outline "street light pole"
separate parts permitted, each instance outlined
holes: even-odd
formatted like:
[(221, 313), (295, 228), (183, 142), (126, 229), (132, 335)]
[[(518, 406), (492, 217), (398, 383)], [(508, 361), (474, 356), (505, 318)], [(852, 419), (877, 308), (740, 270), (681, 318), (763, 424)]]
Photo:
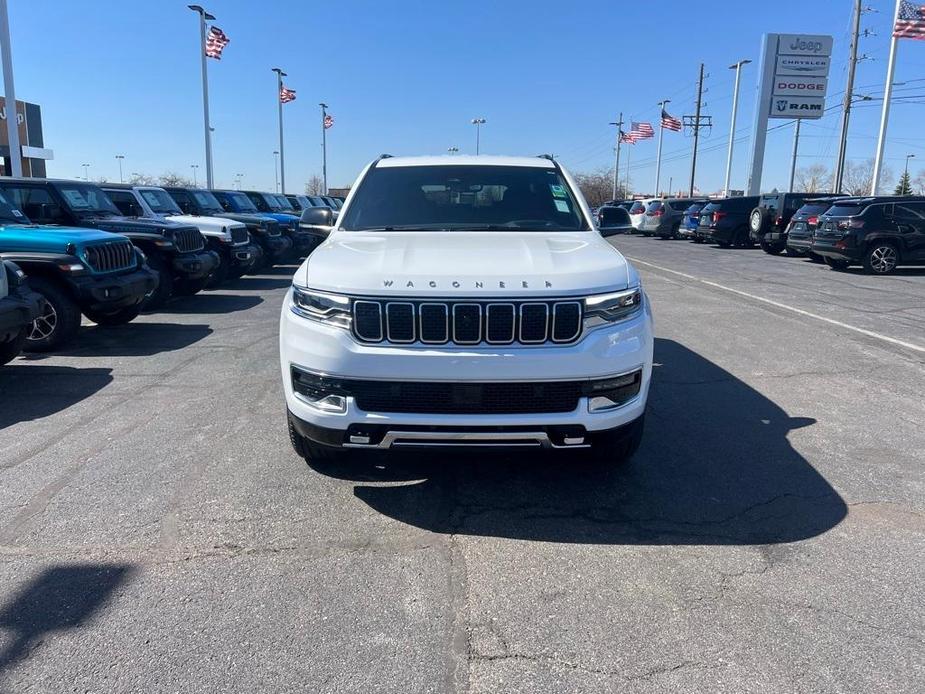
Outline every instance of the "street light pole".
[(723, 191), (725, 198), (729, 196), (734, 143), (734, 139), (736, 124), (741, 67), (751, 62), (750, 60), (744, 59), (728, 67), (736, 70), (733, 98), (730, 130), (727, 157), (727, 161)]
[(115, 157), (118, 162), (119, 170), (119, 174), (120, 184), (124, 182), (123, 178), (123, 174), (122, 161), (124, 159), (124, 155), (115, 155)]
[(612, 200), (617, 200), (618, 182), (618, 178), (620, 155), (620, 148), (623, 122), (621, 111), (617, 122), (611, 122), (610, 125), (616, 126), (617, 130), (615, 150), (615, 156), (614, 171), (612, 185)]
[(5, 95), (10, 168), (13, 177), (22, 177), (22, 150), (19, 138), (18, 122), (12, 64), (8, 10), (6, 0), (0, 0), (0, 59), (2, 59), (2, 66)]
[(905, 163), (904, 174), (902, 182), (903, 186), (903, 190), (905, 190), (905, 185), (908, 180), (908, 175), (909, 159), (915, 157), (915, 154), (907, 154), (905, 158)]
[(476, 144), (476, 155), (479, 155), (480, 151), (480, 126), (488, 121), (484, 118), (481, 117), (477, 118), (473, 118), (470, 122), (476, 126), (477, 133)]
[(202, 7), (198, 5), (189, 5), (188, 8), (198, 13), (200, 22), (200, 41), (201, 75), (203, 98), (206, 174), (207, 188), (213, 189), (213, 173), (212, 150), (210, 117), (209, 112), (208, 79), (206, 48), (206, 21), (216, 20), (214, 16), (209, 13)]
[(459, 152), (459, 148), (456, 146), (452, 146), (447, 149), (448, 154), (453, 155)]
[(191, 164), (190, 166), (192, 170), (194, 179), (194, 186), (198, 187), (197, 174), (197, 169), (199, 168), (198, 164)]
[(84, 169), (84, 177), (85, 181), (89, 181), (89, 170), (90, 164), (88, 163), (83, 163), (82, 166)]
[(279, 153), (278, 149), (273, 151), (274, 159), (274, 165), (275, 187), (275, 192), (280, 192), (279, 183), (279, 169), (278, 165), (279, 161)]

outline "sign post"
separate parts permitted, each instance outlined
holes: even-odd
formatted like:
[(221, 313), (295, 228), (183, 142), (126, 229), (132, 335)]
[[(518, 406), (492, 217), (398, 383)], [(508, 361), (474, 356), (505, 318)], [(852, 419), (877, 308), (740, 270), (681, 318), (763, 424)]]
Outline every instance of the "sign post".
[(801, 119), (817, 119), (823, 116), (833, 41), (832, 36), (795, 34), (766, 34), (763, 39), (760, 69), (761, 80), (757, 95), (752, 143), (752, 153), (746, 195), (758, 195), (760, 191), (768, 122), (768, 118)]

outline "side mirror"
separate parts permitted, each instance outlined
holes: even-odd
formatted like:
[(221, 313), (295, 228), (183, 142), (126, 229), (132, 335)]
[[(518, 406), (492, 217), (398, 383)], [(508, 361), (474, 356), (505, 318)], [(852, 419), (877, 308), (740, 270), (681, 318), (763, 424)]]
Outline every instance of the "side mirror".
[(335, 216), (333, 210), (328, 207), (313, 207), (305, 210), (301, 213), (299, 227), (307, 231), (322, 232), (327, 235), (334, 223)]

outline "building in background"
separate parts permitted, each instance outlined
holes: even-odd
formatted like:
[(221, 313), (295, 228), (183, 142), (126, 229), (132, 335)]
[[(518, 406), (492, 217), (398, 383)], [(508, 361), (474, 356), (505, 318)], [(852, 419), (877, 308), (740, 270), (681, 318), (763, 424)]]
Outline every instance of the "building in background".
[[(53, 151), (44, 147), (41, 113), (39, 105), (16, 100), (16, 120), (19, 130), (23, 176), (46, 178), (46, 161), (53, 159)], [(7, 176), (12, 175), (7, 131), (12, 115), (7, 110), (5, 98), (0, 95), (0, 156), (3, 162), (0, 174)]]

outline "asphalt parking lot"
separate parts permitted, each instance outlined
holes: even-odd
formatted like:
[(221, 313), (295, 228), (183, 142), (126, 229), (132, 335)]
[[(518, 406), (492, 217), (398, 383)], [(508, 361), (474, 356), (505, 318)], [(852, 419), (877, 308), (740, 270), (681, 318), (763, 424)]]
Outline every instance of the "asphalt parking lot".
[(612, 242), (636, 262), (654, 307), (657, 333), (655, 374), (645, 440), (633, 462), (617, 470), (587, 469), (532, 455), (379, 459), (331, 468), (308, 466), (294, 455), (287, 439), (277, 353), (277, 320), (293, 267), (233, 282), (116, 329), (84, 327), (77, 347), (67, 354), (16, 360), (0, 373), (0, 690), (12, 692), (690, 692), (922, 692), (925, 680), (925, 269), (876, 278), (752, 250), (730, 250), (636, 237), (616, 237)]

